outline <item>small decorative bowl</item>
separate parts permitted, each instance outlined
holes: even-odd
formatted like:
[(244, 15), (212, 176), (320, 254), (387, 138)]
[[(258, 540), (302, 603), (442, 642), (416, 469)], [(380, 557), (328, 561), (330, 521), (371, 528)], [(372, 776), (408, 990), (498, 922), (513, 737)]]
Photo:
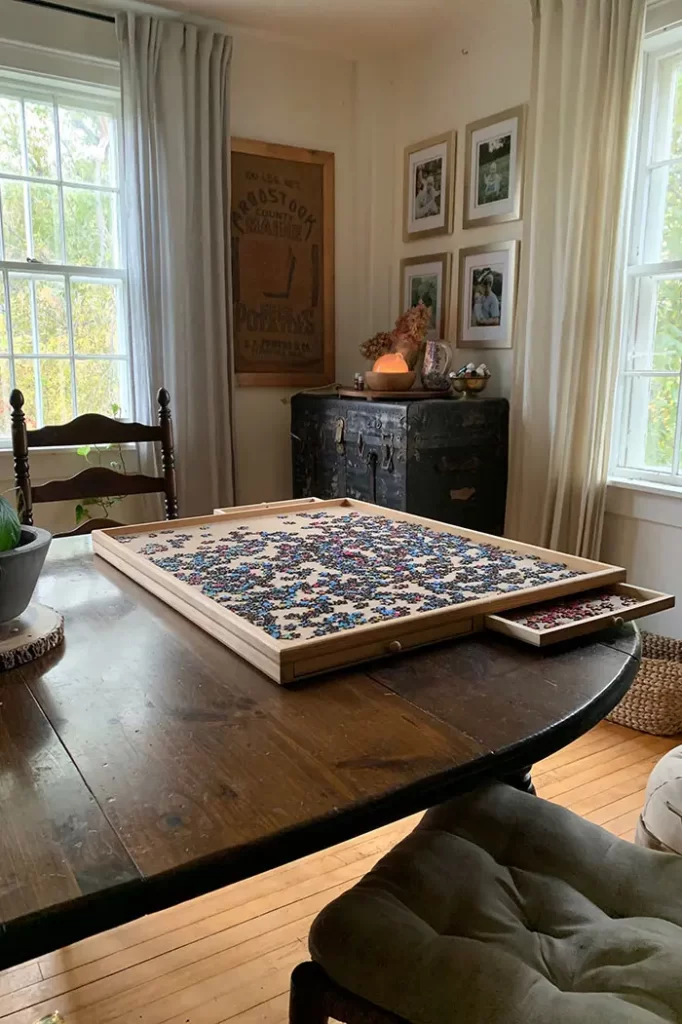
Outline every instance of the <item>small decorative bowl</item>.
[(416, 371), (387, 373), (379, 371), (367, 371), (364, 376), (366, 385), (370, 390), (377, 391), (407, 391), (411, 389), (416, 379)]
[(450, 374), (450, 379), (454, 390), (464, 398), (481, 393), (487, 386), (490, 377), (461, 377), (454, 374)]

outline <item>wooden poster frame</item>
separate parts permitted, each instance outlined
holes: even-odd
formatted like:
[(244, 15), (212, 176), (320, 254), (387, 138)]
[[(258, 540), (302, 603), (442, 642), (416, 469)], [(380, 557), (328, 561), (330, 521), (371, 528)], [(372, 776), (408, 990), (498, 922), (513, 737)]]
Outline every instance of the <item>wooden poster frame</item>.
[(323, 208), (322, 221), (322, 253), (323, 271), (322, 290), (324, 307), (323, 330), (323, 357), (324, 369), (322, 373), (298, 372), (235, 372), (235, 378), (238, 385), (244, 387), (319, 387), (334, 383), (335, 379), (335, 155), (331, 152), (278, 144), (237, 137), (231, 139), (231, 152), (309, 164), (319, 164), (322, 168)]

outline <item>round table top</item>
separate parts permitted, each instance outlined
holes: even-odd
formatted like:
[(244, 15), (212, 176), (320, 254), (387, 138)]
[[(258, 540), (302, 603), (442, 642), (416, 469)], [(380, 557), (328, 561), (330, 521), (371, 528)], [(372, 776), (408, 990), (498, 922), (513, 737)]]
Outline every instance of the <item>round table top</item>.
[[(7, 933), (6, 954), (18, 962), (51, 947), (58, 918), (60, 944), (290, 861), (430, 806), (488, 777), (516, 773), (571, 741), (603, 718), (626, 692), (638, 669), (639, 639), (634, 626), (542, 651), (487, 632), (310, 680), (293, 687), (281, 687), (91, 552), (89, 537), (54, 541), (34, 598), (65, 616), (65, 645), (33, 663), (0, 675), (0, 756), (16, 782), (3, 804), (0, 837), (0, 919)], [(2, 887), (8, 869), (15, 883)]]

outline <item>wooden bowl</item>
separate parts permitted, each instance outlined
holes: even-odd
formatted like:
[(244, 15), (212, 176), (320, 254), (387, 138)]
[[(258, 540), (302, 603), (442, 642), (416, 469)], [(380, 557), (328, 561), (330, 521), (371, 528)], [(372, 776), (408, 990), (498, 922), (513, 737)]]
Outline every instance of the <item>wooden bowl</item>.
[(364, 376), (366, 385), (370, 390), (377, 391), (407, 391), (411, 389), (416, 379), (416, 372), (412, 371), (401, 373), (386, 373), (378, 371), (367, 371)]

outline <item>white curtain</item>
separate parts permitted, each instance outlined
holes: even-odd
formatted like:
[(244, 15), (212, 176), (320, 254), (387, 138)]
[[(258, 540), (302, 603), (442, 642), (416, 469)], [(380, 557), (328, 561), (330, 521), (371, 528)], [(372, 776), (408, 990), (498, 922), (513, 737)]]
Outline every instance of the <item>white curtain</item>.
[(125, 12), (116, 19), (121, 67), (123, 122), (123, 206), (125, 217), (135, 416), (146, 423), (156, 418), (156, 392), (161, 385), (170, 391), (174, 427), (180, 516), (209, 513), (217, 506), (234, 503), (231, 415), (231, 368), (229, 322), (229, 76), (232, 39), (207, 28)]
[(535, 45), (532, 89), (528, 187), (516, 338), (509, 495), (506, 531), (510, 537), (590, 557), (599, 556), (621, 321), (625, 261), (628, 140), (634, 105), (646, 0), (533, 0)]

